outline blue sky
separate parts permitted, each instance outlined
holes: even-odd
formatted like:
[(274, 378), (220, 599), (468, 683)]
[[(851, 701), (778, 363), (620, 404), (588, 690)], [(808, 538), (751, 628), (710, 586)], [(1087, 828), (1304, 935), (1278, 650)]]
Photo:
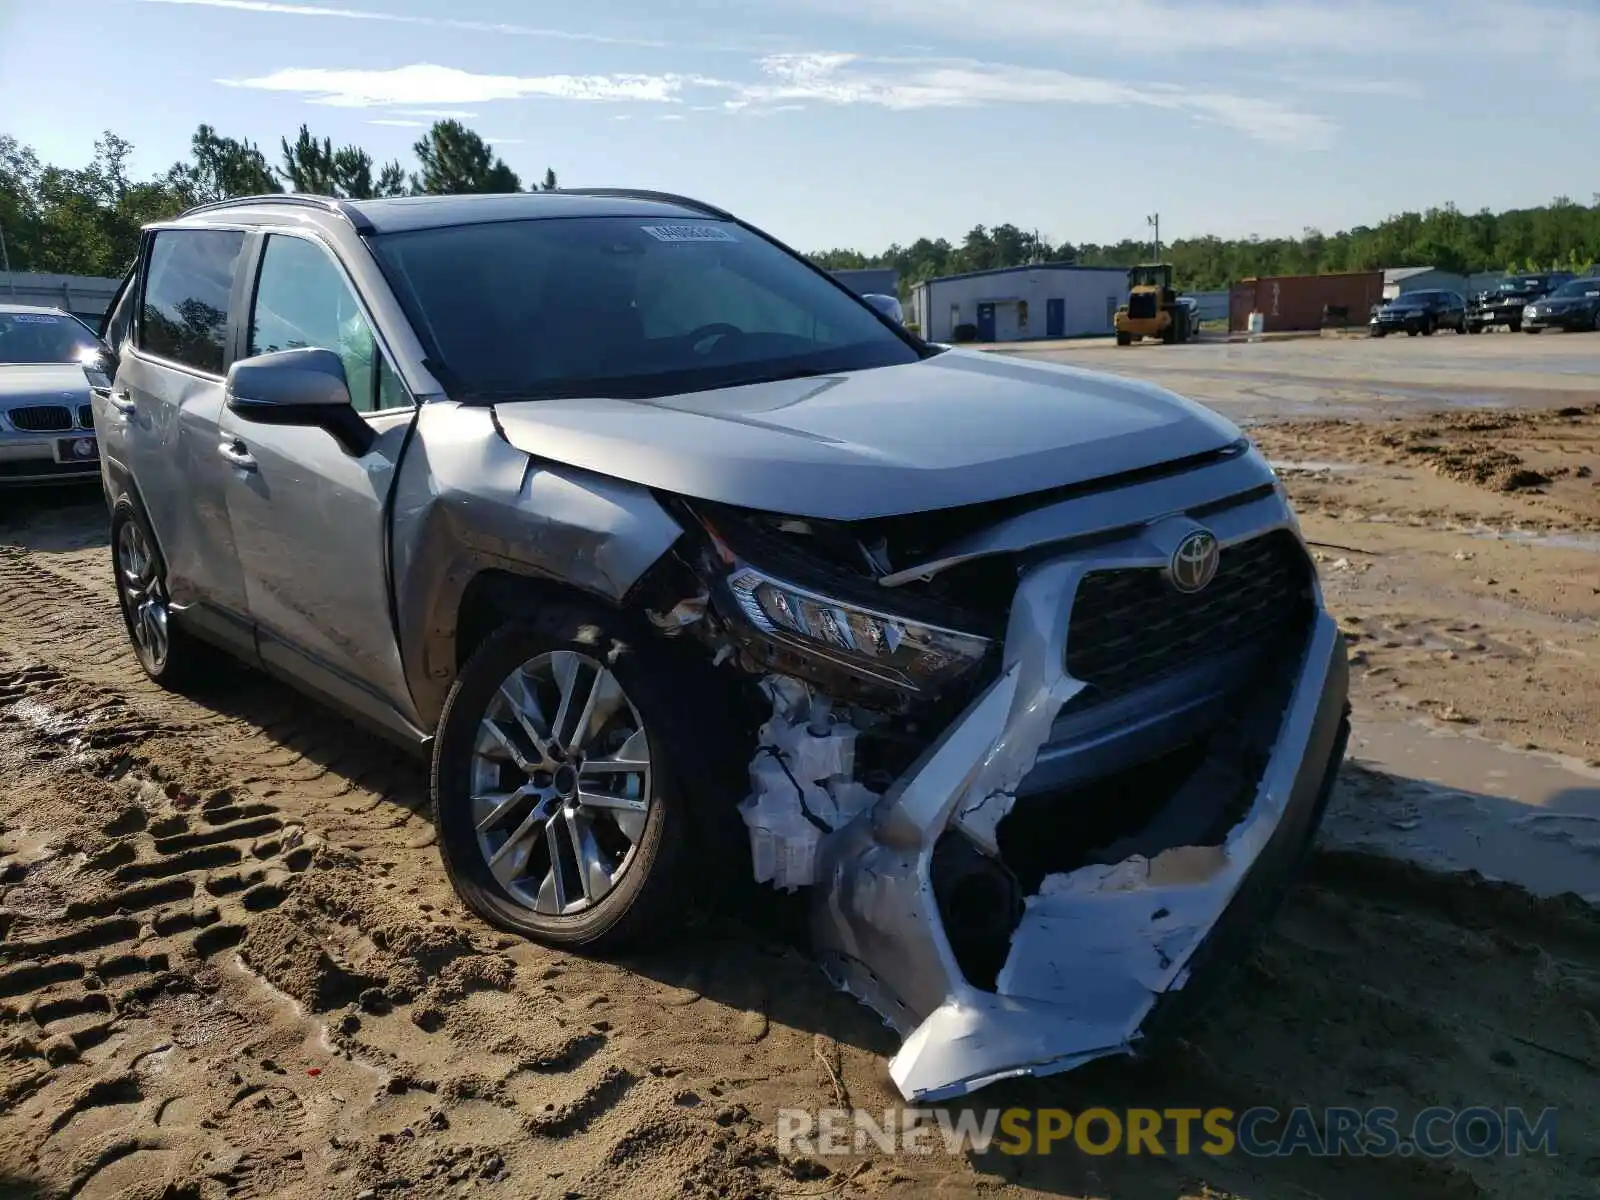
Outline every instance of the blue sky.
[(314, 132), (411, 164), (410, 144), (436, 115), (460, 116), (530, 181), (551, 165), (567, 185), (633, 185), (685, 192), (728, 206), (799, 248), (879, 247), (925, 234), (957, 238), (974, 223), (1012, 221), (1058, 240), (1105, 241), (1145, 236), (1145, 214), (1160, 206), (1164, 236), (1298, 233), (1306, 225), (1332, 229), (1453, 200), (1466, 209), (1537, 204), (1563, 193), (1585, 202), (1600, 188), (1600, 0), (744, 0), (602, 0), (566, 5), (498, 0), (86, 0), (50, 4), (0, 0), (0, 126), (55, 162), (81, 163), (108, 126), (135, 142), (138, 173), (155, 173), (183, 155), (196, 123), (259, 142), (276, 163), (279, 137), (308, 122)]

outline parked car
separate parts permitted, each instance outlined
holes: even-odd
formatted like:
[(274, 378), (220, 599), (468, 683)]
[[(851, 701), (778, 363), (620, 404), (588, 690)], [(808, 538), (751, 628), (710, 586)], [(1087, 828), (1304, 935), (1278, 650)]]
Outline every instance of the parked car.
[(94, 433), (86, 368), (98, 369), (103, 348), (94, 333), (77, 318), (59, 309), (0, 303), (0, 486), (93, 480), (99, 475), (98, 444)]
[(1465, 333), (1467, 320), (1465, 300), (1457, 292), (1442, 290), (1419, 290), (1402, 293), (1373, 311), (1369, 324), (1372, 336), (1382, 337), (1391, 332), (1404, 332), (1410, 336), (1431, 336), (1436, 330), (1449, 329), (1459, 333)]
[(1468, 333), (1477, 334), (1488, 328), (1505, 325), (1513, 332), (1521, 330), (1525, 307), (1575, 278), (1570, 271), (1510, 276), (1494, 289), (1478, 294), (1466, 315)]
[[(351, 202), (287, 196), (221, 202), (151, 227), (106, 324), (115, 377), (95, 391), (117, 592), (134, 652), (150, 677), (172, 687), (205, 675), (209, 646), (255, 663), (430, 758), (433, 813), (445, 869), (465, 905), (489, 922), (557, 945), (600, 947), (673, 926), (688, 887), (731, 875), (812, 892), (815, 949), (831, 977), (911, 1037), (890, 1070), (907, 1097), (929, 1097), (1127, 1051), (1185, 1007), (1270, 910), (1313, 836), (1348, 736), (1347, 655), (1283, 490), (1263, 456), (1220, 415), (1143, 382), (924, 343), (788, 248), (722, 210), (680, 196), (605, 190)], [(1145, 869), (1171, 846), (1186, 865), (1172, 874)]]
[(1536, 334), (1548, 328), (1558, 328), (1571, 331), (1582, 330), (1600, 330), (1600, 278), (1590, 277), (1569, 281), (1525, 308), (1521, 327), (1525, 333)]

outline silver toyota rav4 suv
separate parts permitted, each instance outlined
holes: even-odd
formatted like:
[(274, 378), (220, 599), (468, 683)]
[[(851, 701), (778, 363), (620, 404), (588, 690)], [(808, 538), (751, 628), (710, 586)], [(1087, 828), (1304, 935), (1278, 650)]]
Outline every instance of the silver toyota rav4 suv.
[(119, 596), (134, 650), (151, 677), (176, 687), (220, 647), (429, 756), (443, 865), (465, 904), (489, 922), (551, 943), (599, 948), (678, 920), (686, 884), (733, 876), (811, 895), (812, 944), (831, 980), (875, 1009), (906, 1038), (889, 1070), (907, 1098), (932, 1098), (1139, 1049), (1186, 1010), (1270, 911), (1312, 838), (1348, 733), (1346, 653), (1295, 520), (1269, 465), (1231, 423), (1165, 390), (1105, 375), (926, 344), (782, 244), (723, 211), (680, 196), (609, 190), (354, 202), (285, 196), (212, 204), (151, 228), (102, 334), (114, 357), (92, 391)]

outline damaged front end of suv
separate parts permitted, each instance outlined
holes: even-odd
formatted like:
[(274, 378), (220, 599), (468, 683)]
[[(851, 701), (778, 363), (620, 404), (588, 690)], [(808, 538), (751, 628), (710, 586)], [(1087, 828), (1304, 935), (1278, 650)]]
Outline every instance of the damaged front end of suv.
[(810, 520), (679, 498), (670, 501), (690, 537), (673, 553), (694, 587), (650, 615), (664, 632), (701, 638), (718, 663), (756, 682), (764, 707), (743, 815), (757, 880), (783, 889), (810, 888), (813, 943), (831, 980), (872, 1008), (905, 1039), (890, 1074), (910, 1101), (955, 1096), (1008, 1076), (1061, 1072), (1103, 1055), (1133, 1052), (1192, 1005), (1241, 937), (1262, 925), (1310, 842), (1349, 735), (1344, 639), (1323, 607), (1314, 569), (1282, 490), (1259, 453), (1243, 439), (1218, 451), (1081, 485), (968, 506), (864, 521)]

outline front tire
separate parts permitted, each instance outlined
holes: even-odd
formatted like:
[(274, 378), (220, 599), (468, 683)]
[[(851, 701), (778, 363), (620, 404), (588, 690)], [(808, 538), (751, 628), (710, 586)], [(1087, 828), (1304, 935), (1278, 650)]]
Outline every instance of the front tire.
[(170, 690), (183, 690), (194, 683), (208, 662), (215, 663), (215, 653), (172, 623), (165, 564), (147, 521), (135, 508), (123, 501), (113, 511), (110, 534), (116, 595), (134, 654), (148, 677)]
[(626, 647), (611, 613), (553, 605), (532, 621), (513, 621), (489, 636), (462, 669), (445, 703), (433, 759), (432, 798), (441, 856), (452, 885), (468, 908), (494, 925), (552, 945), (609, 950), (681, 916), (693, 835), (673, 753), (680, 739), (666, 734), (685, 698), (665, 660), (658, 661), (648, 646)]

